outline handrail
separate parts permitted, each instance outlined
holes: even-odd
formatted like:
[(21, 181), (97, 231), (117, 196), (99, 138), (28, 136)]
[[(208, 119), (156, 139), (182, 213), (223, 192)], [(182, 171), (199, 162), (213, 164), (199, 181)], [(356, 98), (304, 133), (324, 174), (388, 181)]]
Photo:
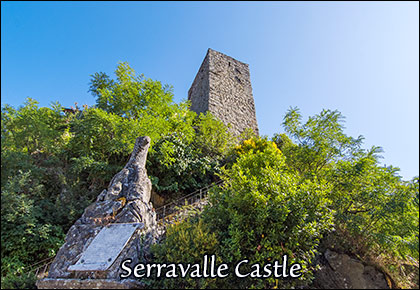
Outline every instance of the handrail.
[[(197, 190), (192, 193), (189, 194), (176, 200), (162, 206), (156, 209), (155, 210), (158, 216), (158, 220), (164, 219), (167, 215), (176, 212), (175, 207), (177, 206), (181, 206), (185, 204), (185, 201), (187, 201), (192, 198), (200, 195), (200, 201), (208, 192), (208, 190), (214, 187), (223, 183), (223, 180), (220, 180), (207, 186)], [(161, 214), (162, 210), (164, 212)]]
[(156, 211), (162, 209), (162, 208), (170, 206), (172, 204), (178, 204), (179, 201), (182, 201), (200, 192), (201, 191), (206, 190), (206, 191), (211, 188), (224, 182), (222, 181), (224, 180), (220, 180), (207, 186), (197, 190), (192, 193), (189, 194), (176, 200), (161, 206), (158, 208), (154, 210)]
[(33, 264), (29, 266), (28, 266), (24, 268), (29, 268), (31, 269), (35, 266), (46, 261), (48, 261), (45, 263), (47, 263), (55, 257), (50, 257), (45, 259), (44, 259)]
[(22, 273), (20, 276), (28, 275), (31, 273), (35, 272), (35, 276), (39, 279), (38, 274), (40, 273), (40, 269), (44, 268), (42, 272), (41, 270), (41, 274), (44, 274), (48, 272), (50, 266), (54, 260), (55, 256), (43, 260), (36, 263), (29, 267), (33, 267), (35, 265), (39, 264), (44, 261), (47, 260), (49, 261), (37, 267), (33, 268), (32, 268), (26, 272)]

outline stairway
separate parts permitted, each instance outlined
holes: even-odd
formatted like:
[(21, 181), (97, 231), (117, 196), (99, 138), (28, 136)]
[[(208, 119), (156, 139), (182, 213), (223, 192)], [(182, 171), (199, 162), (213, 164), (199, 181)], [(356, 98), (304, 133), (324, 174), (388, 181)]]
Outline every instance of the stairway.
[(195, 210), (201, 211), (204, 207), (207, 202), (208, 191), (215, 186), (219, 186), (224, 182), (220, 180), (220, 181), (213, 183), (190, 194), (160, 207), (155, 210), (157, 216), (158, 224), (163, 225), (171, 224), (179, 218), (182, 218), (182, 214), (188, 211)]

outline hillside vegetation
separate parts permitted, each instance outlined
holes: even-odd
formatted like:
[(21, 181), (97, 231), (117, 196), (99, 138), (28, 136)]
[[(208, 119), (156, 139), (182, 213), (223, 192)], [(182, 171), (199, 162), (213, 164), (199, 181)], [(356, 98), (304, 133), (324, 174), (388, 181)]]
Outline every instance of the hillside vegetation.
[(188, 109), (188, 102), (174, 103), (172, 88), (138, 74), (126, 63), (119, 63), (113, 79), (104, 73), (91, 75), (90, 91), (96, 98), (96, 105), (65, 109), (57, 102), (48, 107), (39, 107), (37, 101), (29, 98), (20, 108), (3, 105), (1, 115), (1, 238), (2, 288), (31, 287), (34, 279), (20, 278), (30, 265), (54, 255), (63, 243), (66, 232), (83, 211), (108, 184), (110, 180), (125, 164), (133, 148), (136, 137), (146, 135), (151, 137), (152, 143), (147, 162), (148, 174), (152, 182), (155, 202), (164, 203), (192, 192), (219, 179), (224, 180), (224, 185), (210, 192), (210, 205), (201, 213), (168, 228), (165, 240), (153, 248), (154, 260), (169, 262), (200, 262), (204, 254), (215, 254), (218, 260), (227, 263), (248, 259), (250, 264), (278, 260), (285, 254), (303, 266), (303, 277), (298, 280), (284, 280), (229, 277), (225, 279), (170, 279), (150, 282), (151, 287), (202, 288), (226, 287), (251, 288), (293, 287), (312, 284), (314, 270), (314, 260), (321, 248), (330, 246), (331, 241), (344, 251), (368, 260), (385, 270), (400, 287), (416, 287), (415, 283), (405, 276), (404, 265), (419, 264), (419, 198), (418, 177), (404, 182), (398, 174), (398, 168), (382, 166), (379, 162), (381, 147), (363, 148), (363, 137), (352, 138), (344, 133), (343, 116), (337, 111), (325, 110), (303, 122), (298, 108), (291, 108), (284, 116), (283, 133), (275, 134), (272, 138), (254, 136), (248, 131), (237, 139), (228, 133), (227, 128), (210, 114), (197, 115)]

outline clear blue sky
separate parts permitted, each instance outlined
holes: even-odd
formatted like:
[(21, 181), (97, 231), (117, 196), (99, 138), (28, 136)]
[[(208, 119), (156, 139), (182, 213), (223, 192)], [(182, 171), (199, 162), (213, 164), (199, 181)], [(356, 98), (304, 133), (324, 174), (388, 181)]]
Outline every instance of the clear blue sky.
[(250, 65), (252, 83), (260, 132), (271, 137), (274, 133), (283, 131), (280, 123), (289, 106), (298, 106), (305, 117), (319, 113), (323, 108), (339, 110), (346, 118), (346, 133), (352, 136), (365, 135), (365, 148), (376, 145), (384, 148), (383, 164), (399, 166), (404, 180), (419, 174), (419, 2), (350, 2), (346, 3), (316, 2), (107, 2), (1, 2), (1, 103), (20, 106), (28, 96), (34, 98), (47, 107), (51, 101), (58, 101), (66, 107), (75, 103), (93, 105), (96, 101), (87, 91), (91, 73), (102, 71), (111, 75), (119, 61), (127, 61), (137, 72), (154, 79), (173, 85), (176, 103), (187, 98), (187, 92), (209, 47), (222, 52)]

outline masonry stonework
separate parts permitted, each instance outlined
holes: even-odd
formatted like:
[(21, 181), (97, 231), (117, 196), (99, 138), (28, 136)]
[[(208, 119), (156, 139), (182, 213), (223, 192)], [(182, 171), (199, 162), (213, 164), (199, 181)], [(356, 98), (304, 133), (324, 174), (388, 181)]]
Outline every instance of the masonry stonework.
[(245, 129), (250, 128), (258, 135), (258, 127), (256, 117), (255, 107), (250, 78), (249, 65), (244, 63), (224, 54), (208, 48), (207, 54), (188, 93), (188, 99), (191, 103), (190, 109), (197, 113), (202, 113), (209, 111), (226, 125), (230, 125), (229, 129), (235, 136), (239, 136)]

